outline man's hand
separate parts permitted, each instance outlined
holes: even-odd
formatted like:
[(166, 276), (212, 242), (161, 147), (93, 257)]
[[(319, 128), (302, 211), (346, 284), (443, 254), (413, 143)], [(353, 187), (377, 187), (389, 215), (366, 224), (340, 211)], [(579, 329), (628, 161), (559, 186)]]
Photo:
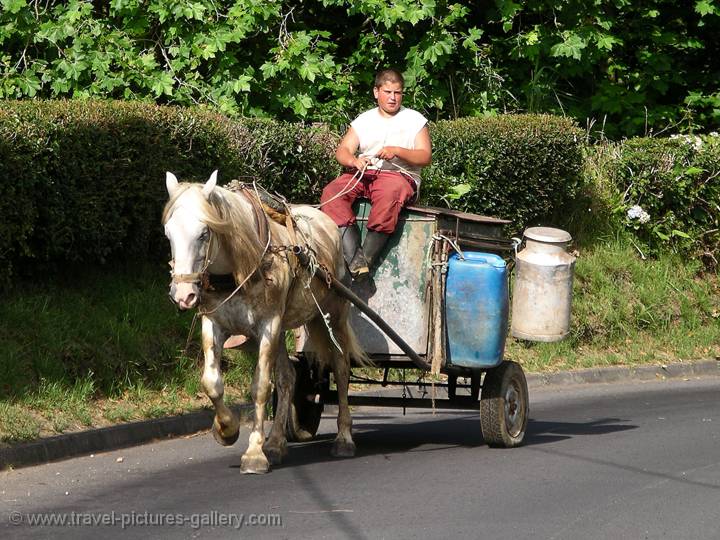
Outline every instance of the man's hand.
[(359, 170), (363, 170), (365, 167), (371, 163), (371, 158), (366, 156), (358, 156), (353, 158), (352, 164), (351, 166)]
[(376, 153), (376, 157), (380, 159), (387, 160), (391, 160), (398, 156), (398, 147), (394, 146), (384, 146), (380, 151)]

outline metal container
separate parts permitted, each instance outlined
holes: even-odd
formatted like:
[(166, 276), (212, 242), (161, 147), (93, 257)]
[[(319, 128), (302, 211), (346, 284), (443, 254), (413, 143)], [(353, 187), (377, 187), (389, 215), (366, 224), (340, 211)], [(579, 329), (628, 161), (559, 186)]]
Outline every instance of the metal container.
[(448, 343), (448, 365), (472, 368), (490, 368), (499, 364), (503, 359), (508, 319), (508, 285), (506, 264), (503, 258), (495, 254), (465, 251), (463, 255), (455, 254), (449, 258), (445, 302), (445, 307)]
[[(380, 255), (379, 263), (370, 281), (352, 284), (352, 289), (363, 300), (405, 340), (407, 344), (419, 354), (425, 354), (427, 347), (427, 312), (425, 301), (430, 262), (428, 253), (435, 230), (435, 217), (427, 214), (405, 210), (401, 214), (397, 227)], [(370, 355), (403, 355), (402, 350), (391, 340), (365, 315), (353, 306), (351, 310), (351, 324), (363, 349)], [(363, 201), (358, 206), (357, 221), (364, 239), (370, 207), (369, 203)]]
[(575, 257), (566, 252), (567, 247), (572, 239), (571, 235), (563, 230), (546, 227), (534, 227), (526, 230), (524, 234), (525, 248), (517, 254), (512, 304), (512, 315), (511, 332), (514, 337), (526, 340), (547, 342), (560, 341), (569, 334)]

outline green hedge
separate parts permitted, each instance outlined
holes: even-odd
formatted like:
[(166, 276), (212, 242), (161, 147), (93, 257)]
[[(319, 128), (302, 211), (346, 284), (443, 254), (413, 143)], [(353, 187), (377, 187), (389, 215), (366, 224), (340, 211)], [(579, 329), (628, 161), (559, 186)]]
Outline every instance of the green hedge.
[(491, 118), (472, 118), (438, 122), (432, 125), (433, 163), (423, 174), (423, 199), (435, 205), (442, 205), (455, 186), (465, 185), (471, 189), (452, 203), (454, 207), (476, 213), (513, 220), (513, 230), (520, 231), (527, 225), (542, 219), (546, 220), (559, 208), (574, 198), (582, 183), (583, 149), (583, 134), (570, 119), (545, 115), (505, 115)]
[(337, 138), (321, 127), (305, 128), (297, 124), (258, 120), (235, 122), (210, 112), (129, 102), (75, 101), (0, 101), (0, 214), (4, 223), (0, 230), (0, 270), (8, 277), (13, 268), (23, 271), (51, 268), (59, 263), (102, 263), (118, 257), (166, 257), (167, 247), (161, 236), (160, 217), (166, 194), (164, 185), (165, 171), (173, 171), (182, 179), (205, 180), (213, 169), (220, 169), (221, 180), (242, 177), (259, 179), (266, 187), (286, 192), (294, 200), (313, 200), (325, 179), (338, 172), (331, 152)]
[[(213, 169), (220, 169), (220, 183), (236, 178), (255, 179), (294, 202), (317, 202), (323, 185), (340, 171), (333, 155), (339, 137), (322, 126), (308, 126), (271, 120), (233, 120), (202, 110), (165, 107), (135, 102), (85, 101), (0, 101), (0, 214), (5, 222), (0, 233), (0, 268), (7, 277), (12, 269), (23, 272), (72, 263), (92, 264), (120, 258), (166, 258), (168, 247), (161, 237), (160, 214), (165, 201), (164, 172), (170, 169), (182, 179), (205, 180)], [(582, 154), (580, 131), (567, 119), (546, 116), (508, 116), (440, 122), (431, 125), (434, 153), (433, 164), (424, 171), (421, 202), (444, 206), (449, 202), (460, 209), (512, 219), (516, 230), (539, 217), (547, 216), (574, 195), (580, 182)], [(458, 199), (453, 190), (466, 183), (471, 189)]]
[(637, 238), (638, 243), (649, 253), (657, 253), (662, 250), (670, 250), (703, 258), (705, 263), (717, 267), (720, 250), (720, 136), (714, 134), (709, 136), (673, 136), (669, 138), (638, 138), (608, 145), (599, 151), (611, 154), (610, 158), (604, 160), (604, 173), (614, 192), (614, 209), (617, 221), (625, 225)]

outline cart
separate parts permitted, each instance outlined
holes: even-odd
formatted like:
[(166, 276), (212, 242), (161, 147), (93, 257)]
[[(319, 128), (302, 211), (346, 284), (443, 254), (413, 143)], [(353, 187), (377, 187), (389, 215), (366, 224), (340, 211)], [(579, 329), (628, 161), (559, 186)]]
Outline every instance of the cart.
[[(362, 346), (376, 367), (383, 370), (382, 380), (351, 376), (351, 382), (385, 387), (396, 386), (402, 390), (401, 395), (382, 397), (350, 393), (349, 405), (425, 408), (479, 410), (482, 433), (486, 444), (496, 447), (514, 447), (522, 444), (528, 420), (528, 392), (526, 378), (520, 365), (503, 357), (508, 321), (508, 275), (513, 263), (513, 244), (502, 232), (508, 221), (445, 209), (411, 206), (404, 209), (395, 232), (386, 246), (372, 280), (352, 286), (350, 291), (335, 280), (332, 285), (352, 302), (352, 325)], [(300, 335), (296, 334), (296, 385), (287, 427), (288, 439), (297, 441), (310, 440), (317, 431), (324, 405), (337, 403), (337, 392), (331, 389), (328, 375), (313, 368), (312, 353)], [(500, 274), (490, 276), (497, 290), (490, 300), (482, 296), (485, 285), (473, 277), (458, 286), (453, 285), (453, 266), (473, 254), (491, 257)], [(358, 223), (364, 236), (369, 204), (362, 201), (357, 207)], [(485, 347), (483, 340), (492, 341), (490, 357), (477, 349)], [(464, 350), (461, 344), (469, 338), (481, 344)]]

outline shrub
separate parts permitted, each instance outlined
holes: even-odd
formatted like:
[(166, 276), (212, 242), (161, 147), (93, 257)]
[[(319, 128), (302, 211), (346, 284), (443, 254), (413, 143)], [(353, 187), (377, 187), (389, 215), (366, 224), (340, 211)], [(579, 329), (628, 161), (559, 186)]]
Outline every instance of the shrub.
[(430, 204), (441, 205), (455, 186), (467, 184), (471, 189), (453, 205), (463, 210), (512, 220), (514, 228), (519, 229), (540, 219), (547, 219), (559, 208), (574, 198), (582, 184), (583, 147), (581, 131), (569, 119), (544, 115), (506, 115), (492, 118), (469, 118), (452, 121), (440, 121), (431, 126), (433, 146), (433, 164), (423, 173), (422, 198)]
[(617, 216), (651, 254), (667, 249), (681, 253), (703, 256), (706, 262), (716, 265), (720, 238), (720, 136), (706, 136), (676, 136), (669, 138), (638, 138), (612, 145), (615, 159), (606, 162), (606, 174), (614, 189), (616, 201), (615, 210)]
[(204, 110), (163, 107), (135, 102), (78, 101), (26, 102), (5, 101), (0, 103), (0, 211), (4, 222), (0, 232), (0, 268), (7, 277), (13, 267), (26, 271), (68, 262), (86, 264), (103, 263), (118, 257), (166, 257), (167, 247), (161, 240), (160, 214), (165, 201), (164, 172), (169, 170), (186, 180), (205, 180), (213, 169), (220, 169), (223, 182), (235, 178), (256, 179), (270, 189), (278, 189), (297, 199), (312, 200), (320, 184), (338, 170), (332, 158), (333, 135), (323, 128), (267, 120), (235, 121)]
[[(205, 180), (213, 169), (219, 169), (221, 184), (235, 178), (254, 180), (296, 202), (318, 202), (322, 186), (340, 171), (332, 154), (339, 138), (322, 125), (307, 126), (267, 119), (233, 120), (204, 110), (164, 107), (136, 102), (77, 101), (0, 101), (0, 210), (6, 223), (0, 234), (0, 268), (7, 277), (14, 266), (23, 273), (64, 266), (67, 262), (88, 265), (126, 258), (157, 259), (167, 256), (168, 247), (161, 237), (160, 214), (165, 201), (164, 172), (170, 170), (184, 180)], [(512, 219), (516, 228), (550, 214), (575, 195), (580, 184), (582, 160), (580, 131), (567, 119), (545, 116), (517, 116), (437, 122), (431, 126), (434, 149), (434, 163), (425, 170), (421, 194), (423, 202), (444, 206), (453, 196), (453, 189), (468, 184), (470, 190), (453, 204), (468, 211)]]

